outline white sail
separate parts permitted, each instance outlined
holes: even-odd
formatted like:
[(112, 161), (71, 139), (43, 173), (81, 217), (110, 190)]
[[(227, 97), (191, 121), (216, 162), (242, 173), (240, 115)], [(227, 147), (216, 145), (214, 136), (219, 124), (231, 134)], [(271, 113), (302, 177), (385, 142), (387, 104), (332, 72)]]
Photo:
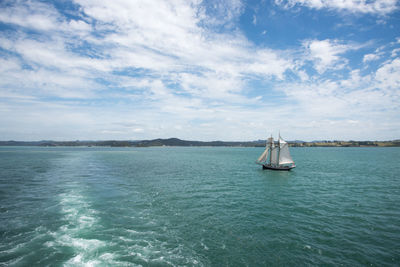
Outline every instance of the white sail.
[(275, 165), (278, 164), (278, 147), (273, 147), (271, 151), (271, 164)]
[(263, 169), (282, 170), (290, 170), (296, 167), (292, 158), (289, 151), (289, 146), (287, 142), (282, 139), (279, 134), (278, 141), (275, 143), (272, 137), (268, 138), (265, 150), (263, 152), (259, 158), (258, 157), (257, 163), (263, 165)]
[(279, 138), (280, 147), (279, 160), (279, 164), (292, 164), (294, 163), (293, 159), (292, 159), (289, 151), (289, 147), (287, 143), (283, 139)]
[(259, 158), (258, 157), (258, 162), (262, 162), (266, 161), (268, 154), (269, 148), (268, 146)]

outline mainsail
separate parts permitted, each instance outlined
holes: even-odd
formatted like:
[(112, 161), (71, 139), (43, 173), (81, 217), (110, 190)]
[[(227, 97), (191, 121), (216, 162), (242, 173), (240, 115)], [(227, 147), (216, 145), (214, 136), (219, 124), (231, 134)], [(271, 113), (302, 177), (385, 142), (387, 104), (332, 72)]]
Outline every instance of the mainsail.
[(291, 157), (289, 150), (288, 143), (283, 140), (284, 139), (279, 138), (280, 149), (279, 154), (279, 163), (277, 164), (293, 164), (294, 162), (292, 158)]
[(279, 164), (278, 161), (278, 147), (273, 147), (271, 151), (271, 164), (275, 165)]

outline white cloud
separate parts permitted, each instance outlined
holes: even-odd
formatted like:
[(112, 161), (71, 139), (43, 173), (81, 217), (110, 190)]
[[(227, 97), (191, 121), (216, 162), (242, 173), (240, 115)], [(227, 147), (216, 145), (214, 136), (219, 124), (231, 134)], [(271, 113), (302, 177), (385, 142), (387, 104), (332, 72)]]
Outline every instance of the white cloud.
[(41, 32), (63, 32), (64, 34), (77, 35), (86, 34), (91, 31), (91, 25), (84, 21), (79, 19), (77, 20), (71, 19), (69, 20), (62, 16), (60, 14), (53, 6), (43, 3), (35, 1), (18, 1), (14, 2), (9, 2), (14, 4), (0, 8), (0, 22), (19, 26), (24, 28)]
[(75, 32), (76, 33), (78, 32), (89, 33), (92, 29), (91, 25), (86, 22), (82, 20), (70, 20), (65, 27), (70, 30)]
[(376, 71), (376, 79), (379, 84), (379, 88), (386, 89), (390, 91), (392, 95), (395, 94), (397, 99), (400, 97), (400, 59), (396, 58), (392, 60), (387, 62)]
[[(109, 51), (113, 66), (121, 68), (142, 68), (155, 73), (159, 76), (177, 77), (176, 82), (183, 82), (182, 88), (194, 96), (215, 97), (228, 100), (235, 99), (232, 93), (239, 93), (243, 87), (244, 83), (238, 81), (245, 75), (265, 75), (272, 76), (282, 79), (286, 69), (291, 67), (291, 62), (273, 51), (254, 49), (240, 33), (235, 32), (231, 34), (215, 33), (199, 26), (203, 23), (205, 14), (197, 12), (203, 8), (197, 1), (192, 1), (189, 6), (186, 1), (177, 1), (173, 4), (162, 1), (158, 2), (140, 2), (141, 9), (136, 8), (139, 2), (129, 2), (121, 1), (110, 3), (99, 1), (78, 1), (82, 6), (84, 12), (99, 22), (112, 24), (115, 31), (105, 36), (104, 41), (113, 49)], [(221, 1), (212, 6), (212, 13), (216, 13), (219, 20), (223, 20), (222, 24), (227, 24), (229, 20), (235, 20), (243, 8), (238, 0), (229, 4)], [(191, 85), (184, 79), (180, 79), (191, 76)], [(175, 72), (182, 73), (174, 76)], [(245, 101), (245, 97), (240, 97)], [(203, 89), (208, 86), (207, 90)]]
[(375, 49), (374, 53), (372, 53), (364, 55), (363, 59), (363, 63), (368, 63), (370, 61), (375, 61), (380, 59), (384, 56), (386, 48), (386, 46), (382, 46)]
[(249, 60), (250, 63), (244, 66), (243, 72), (246, 72), (250, 74), (260, 75), (264, 75), (273, 76), (279, 79), (284, 79), (284, 72), (288, 69), (294, 68), (294, 64), (293, 64), (291, 59), (287, 59), (282, 55), (280, 55), (275, 51), (263, 49), (264, 50), (259, 50), (255, 52), (255, 55), (251, 58)]
[(400, 48), (396, 48), (398, 49), (393, 49), (391, 53), (391, 57), (397, 57), (400, 53)]
[(236, 21), (244, 10), (244, 6), (241, 0), (214, 0), (208, 5), (203, 5), (200, 1), (196, 1), (198, 5), (200, 5), (199, 11), (203, 11), (203, 13), (200, 12), (201, 16), (201, 23), (207, 26), (229, 28), (227, 29), (234, 27)]
[(397, 0), (373, 0), (369, 1), (363, 0), (275, 0), (276, 4), (282, 5), (287, 8), (291, 8), (297, 5), (303, 6), (316, 9), (322, 9), (341, 10), (348, 11), (354, 13), (368, 13), (372, 14), (385, 15), (393, 12), (398, 9)]
[(365, 63), (370, 61), (374, 61), (379, 59), (381, 57), (377, 54), (366, 54), (365, 56), (364, 54), (363, 61)]
[(303, 42), (303, 46), (305, 47), (306, 51), (306, 58), (311, 59), (314, 63), (315, 68), (320, 74), (324, 72), (328, 69), (340, 69), (344, 67), (347, 63), (346, 58), (340, 56), (351, 49), (356, 49), (356, 47), (346, 44), (341, 43), (337, 40), (331, 40), (327, 39), (325, 40), (307, 40)]
[(317, 133), (333, 139), (339, 136), (349, 139), (356, 135), (360, 139), (369, 139), (373, 136), (384, 136), (384, 138), (395, 138), (396, 134), (400, 134), (400, 130), (395, 130), (394, 125), (398, 125), (398, 115), (400, 111), (400, 59), (393, 59), (385, 62), (374, 72), (363, 75), (361, 70), (355, 69), (350, 72), (347, 78), (337, 79), (313, 79), (300, 82), (285, 82), (279, 86), (289, 98), (296, 102), (291, 104), (298, 109), (293, 115), (290, 123), (300, 132), (309, 130), (311, 126), (316, 129)]
[[(285, 85), (285, 91), (288, 96), (296, 101), (297, 112), (292, 114), (286, 122), (291, 125), (300, 135), (303, 130), (308, 134), (309, 138), (318, 138), (323, 135), (325, 138), (336, 139), (339, 137), (346, 139), (351, 139), (351, 136), (357, 136), (357, 139), (369, 139), (373, 136), (387, 136), (386, 129), (386, 124), (391, 121), (396, 121), (396, 117), (399, 109), (398, 104), (393, 105), (393, 100), (390, 96), (383, 93), (370, 87), (356, 88), (342, 86), (345, 85), (349, 86), (350, 82), (339, 83), (330, 81), (315, 83)], [(383, 106), (387, 107), (383, 117), (382, 108)], [(315, 133), (309, 130), (315, 128)], [(394, 134), (392, 130), (390, 134)]]
[(58, 20), (58, 13), (55, 9), (48, 5), (43, 3), (31, 1), (25, 2), (21, 1), (17, 1), (14, 5), (6, 7), (2, 7), (0, 10), (0, 21), (4, 23), (15, 24), (24, 27), (31, 28), (39, 30), (53, 30), (57, 28), (60, 23)]
[[(0, 21), (19, 27), (14, 35), (0, 37), (0, 47), (7, 52), (0, 59), (0, 107), (3, 117), (12, 117), (14, 121), (1, 119), (8, 132), (21, 132), (31, 128), (32, 139), (56, 138), (65, 139), (115, 138), (122, 139), (136, 139), (175, 136), (188, 139), (215, 140), (246, 140), (264, 137), (266, 127), (299, 133), (298, 139), (307, 136), (305, 127), (321, 127), (318, 134), (331, 132), (343, 136), (342, 127), (350, 127), (355, 135), (359, 124), (373, 125), (382, 114), (379, 110), (383, 104), (391, 106), (388, 118), (398, 106), (392, 100), (398, 98), (399, 63), (396, 58), (385, 62), (376, 73), (367, 75), (358, 70), (350, 70), (347, 77), (334, 81), (322, 76), (327, 71), (341, 70), (347, 74), (349, 67), (346, 53), (360, 47), (349, 42), (332, 39), (303, 41), (302, 47), (288, 51), (258, 47), (249, 41), (244, 34), (234, 27), (243, 10), (241, 1), (218, 1), (207, 9), (201, 1), (124, 1), (76, 0), (79, 9), (72, 20), (61, 14), (49, 3), (30, 1), (11, 5), (0, 12)], [(308, 69), (310, 61), (320, 75), (312, 76)], [(298, 79), (292, 80), (287, 73), (294, 73)], [(40, 138), (40, 132), (46, 130), (49, 134)], [(365, 63), (374, 57), (365, 55)], [(6, 138), (3, 130), (0, 138)], [(281, 125), (284, 117), (286, 126)], [(62, 118), (58, 122), (54, 116)]]
[[(254, 49), (240, 33), (227, 34), (215, 33), (198, 25), (211, 18), (200, 12), (204, 8), (199, 1), (177, 1), (173, 2), (159, 1), (115, 1), (111, 3), (94, 0), (77, 0), (76, 3), (80, 5), (86, 20), (94, 21), (95, 30), (106, 26), (108, 30), (100, 36), (89, 35), (94, 28), (83, 20), (68, 20), (60, 14), (52, 6), (42, 3), (24, 2), (19, 6), (11, 6), (3, 14), (3, 21), (29, 28), (37, 29), (41, 24), (24, 23), (40, 15), (47, 26), (39, 29), (48, 31), (47, 38), (39, 41), (29, 40), (23, 35), (4, 45), (6, 49), (20, 54), (28, 64), (32, 64), (41, 68), (54, 69), (64, 73), (71, 69), (79, 69), (83, 75), (109, 77), (113, 70), (123, 71), (128, 68), (143, 69), (156, 75), (166, 76), (176, 72), (191, 72), (198, 73), (197, 79), (209, 79), (211, 72), (224, 79), (227, 85), (235, 83), (242, 75), (262, 75), (275, 76), (282, 80), (284, 71), (291, 66), (290, 62), (273, 51), (261, 51)], [(242, 5), (240, 1), (228, 2), (220, 1), (215, 3), (210, 14), (216, 14), (222, 24), (229, 24), (229, 21), (235, 21), (242, 11)], [(98, 58), (88, 57), (87, 51), (82, 54), (72, 51), (71, 47), (80, 47), (84, 41), (98, 50), (94, 52)], [(228, 91), (218, 88), (220, 92)], [(233, 91), (241, 91), (238, 87)], [(12, 12), (12, 16), (5, 15)]]

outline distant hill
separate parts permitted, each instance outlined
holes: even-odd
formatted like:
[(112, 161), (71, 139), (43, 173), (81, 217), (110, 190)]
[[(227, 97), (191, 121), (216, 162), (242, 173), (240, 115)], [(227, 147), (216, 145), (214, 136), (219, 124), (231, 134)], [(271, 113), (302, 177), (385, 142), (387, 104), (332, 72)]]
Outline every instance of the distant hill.
[(199, 141), (191, 141), (183, 140), (176, 138), (170, 138), (168, 139), (155, 139), (151, 140), (131, 141), (125, 140), (123, 141), (119, 140), (96, 141), (38, 141), (34, 142), (18, 141), (0, 141), (0, 146), (99, 146), (122, 147), (140, 147), (163, 146), (244, 146), (249, 147), (264, 146), (266, 141), (260, 142), (255, 141), (253, 142), (236, 142), (214, 141), (207, 142)]
[[(141, 147), (164, 146), (211, 146), (215, 147), (218, 146), (241, 147), (264, 147), (267, 140), (260, 140), (244, 142), (236, 141), (238, 142), (230, 141), (193, 141), (183, 140), (176, 138), (170, 138), (168, 139), (159, 139), (135, 141), (129, 140), (116, 140), (94, 141), (53, 141), (49, 140), (37, 141), (0, 141), (0, 146), (97, 146), (120, 147)], [(400, 147), (400, 140), (388, 141), (331, 141), (321, 140), (309, 142), (300, 141), (299, 139), (294, 141), (288, 141), (290, 146), (299, 147), (375, 147)]]
[(262, 146), (264, 146), (256, 142), (236, 142), (214, 141), (207, 142), (201, 141), (191, 141), (183, 140), (176, 138), (171, 138), (167, 139), (161, 139), (147, 140), (141, 141), (135, 144), (135, 146), (141, 147), (156, 146), (243, 146), (247, 147)]

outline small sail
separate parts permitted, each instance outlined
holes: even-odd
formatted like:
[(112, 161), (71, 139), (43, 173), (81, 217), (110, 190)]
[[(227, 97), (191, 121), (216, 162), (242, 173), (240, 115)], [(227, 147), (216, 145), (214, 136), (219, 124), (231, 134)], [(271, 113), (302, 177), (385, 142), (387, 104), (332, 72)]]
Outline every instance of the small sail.
[(269, 147), (267, 147), (260, 157), (259, 157), (257, 161), (259, 162), (263, 162), (266, 161), (268, 155)]
[(294, 162), (290, 154), (289, 149), (288, 143), (284, 141), (284, 140), (280, 138), (279, 140), (280, 146), (279, 160), (279, 164), (293, 164)]
[(271, 164), (275, 165), (278, 164), (278, 147), (273, 147), (271, 151)]

